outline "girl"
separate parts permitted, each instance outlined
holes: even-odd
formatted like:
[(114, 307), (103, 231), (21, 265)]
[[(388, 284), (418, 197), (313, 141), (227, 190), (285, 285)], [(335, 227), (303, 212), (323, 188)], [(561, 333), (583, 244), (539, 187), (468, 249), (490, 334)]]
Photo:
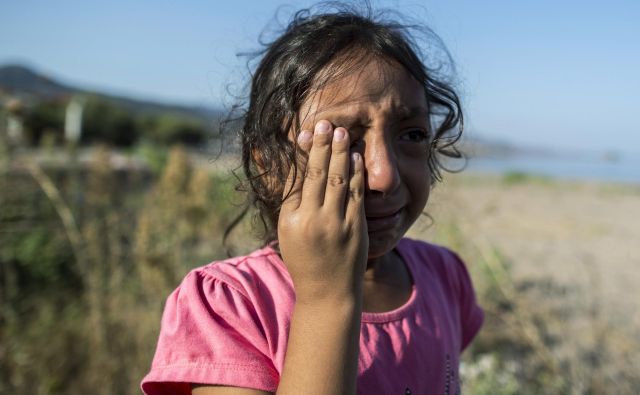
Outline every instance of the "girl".
[(432, 185), (439, 175), (439, 155), (457, 155), (451, 144), (461, 133), (447, 134), (463, 121), (456, 93), (422, 62), (413, 40), (401, 25), (343, 9), (329, 13), (299, 12), (283, 34), (267, 48), (253, 76), (249, 104), (241, 133), (244, 168), (253, 200), (267, 228), (267, 245), (249, 255), (216, 262), (192, 271), (166, 301), (159, 340), (151, 370), (141, 384), (146, 394), (448, 394), (457, 394), (459, 355), (480, 329), (483, 318), (464, 265), (454, 253), (442, 247), (402, 237), (423, 211)]

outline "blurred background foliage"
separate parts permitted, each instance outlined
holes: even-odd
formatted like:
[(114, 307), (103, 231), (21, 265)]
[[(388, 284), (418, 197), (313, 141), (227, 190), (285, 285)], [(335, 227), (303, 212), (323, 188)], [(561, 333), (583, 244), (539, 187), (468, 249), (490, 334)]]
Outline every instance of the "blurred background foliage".
[(87, 167), (75, 173), (69, 169), (45, 169), (33, 163), (23, 163), (0, 173), (0, 311), (0, 393), (48, 394), (53, 393), (135, 393), (141, 378), (149, 367), (157, 336), (163, 301), (191, 267), (225, 256), (221, 240), (224, 223), (229, 222), (240, 199), (235, 194), (234, 179), (217, 176), (205, 167), (194, 167), (185, 149), (178, 146), (170, 150), (164, 167), (158, 175), (146, 169), (115, 170), (111, 164), (112, 150), (103, 146), (96, 148)]
[[(173, 113), (132, 112), (129, 108), (114, 101), (95, 95), (87, 97), (84, 102), (82, 145), (101, 143), (117, 147), (130, 147), (141, 142), (164, 145), (173, 144), (195, 145), (204, 143), (207, 138), (216, 137), (210, 132), (211, 127), (202, 118), (185, 114)], [(44, 144), (44, 139), (48, 139), (49, 144), (62, 144), (64, 140), (64, 121), (65, 109), (69, 100), (66, 97), (46, 100), (41, 100), (30, 106), (25, 107), (23, 114), (25, 140), (28, 145), (34, 147)]]

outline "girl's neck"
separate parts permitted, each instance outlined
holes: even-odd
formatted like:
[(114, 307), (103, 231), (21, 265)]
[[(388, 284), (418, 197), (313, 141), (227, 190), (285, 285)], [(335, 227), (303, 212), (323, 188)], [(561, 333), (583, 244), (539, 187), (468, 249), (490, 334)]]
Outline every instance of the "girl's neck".
[(369, 261), (364, 277), (363, 290), (363, 310), (369, 312), (381, 312), (390, 311), (402, 306), (408, 301), (411, 295), (413, 283), (411, 275), (402, 257), (394, 250), (374, 260)]
[(405, 264), (403, 259), (395, 249), (394, 249), (381, 256), (368, 260), (366, 270), (364, 276), (364, 281), (379, 281), (388, 277), (395, 277), (397, 274), (406, 269), (404, 268)]

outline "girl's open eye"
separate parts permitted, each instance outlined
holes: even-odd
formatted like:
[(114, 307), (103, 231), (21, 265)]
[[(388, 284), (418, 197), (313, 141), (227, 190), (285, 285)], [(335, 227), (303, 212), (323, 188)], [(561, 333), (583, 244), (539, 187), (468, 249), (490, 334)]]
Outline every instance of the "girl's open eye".
[(399, 137), (401, 141), (411, 142), (418, 143), (426, 142), (429, 138), (428, 133), (421, 129), (411, 129), (401, 134)]

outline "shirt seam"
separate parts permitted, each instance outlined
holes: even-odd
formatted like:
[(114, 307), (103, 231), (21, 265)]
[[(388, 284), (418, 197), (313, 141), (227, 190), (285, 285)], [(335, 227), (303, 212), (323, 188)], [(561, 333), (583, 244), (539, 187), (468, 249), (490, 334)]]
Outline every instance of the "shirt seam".
[(249, 370), (259, 372), (270, 372), (271, 369), (266, 369), (260, 365), (251, 364), (235, 363), (176, 363), (174, 364), (162, 365), (158, 365), (154, 366), (151, 370), (161, 370), (177, 368), (193, 367), (196, 368), (205, 368), (224, 369), (235, 368), (235, 370)]

